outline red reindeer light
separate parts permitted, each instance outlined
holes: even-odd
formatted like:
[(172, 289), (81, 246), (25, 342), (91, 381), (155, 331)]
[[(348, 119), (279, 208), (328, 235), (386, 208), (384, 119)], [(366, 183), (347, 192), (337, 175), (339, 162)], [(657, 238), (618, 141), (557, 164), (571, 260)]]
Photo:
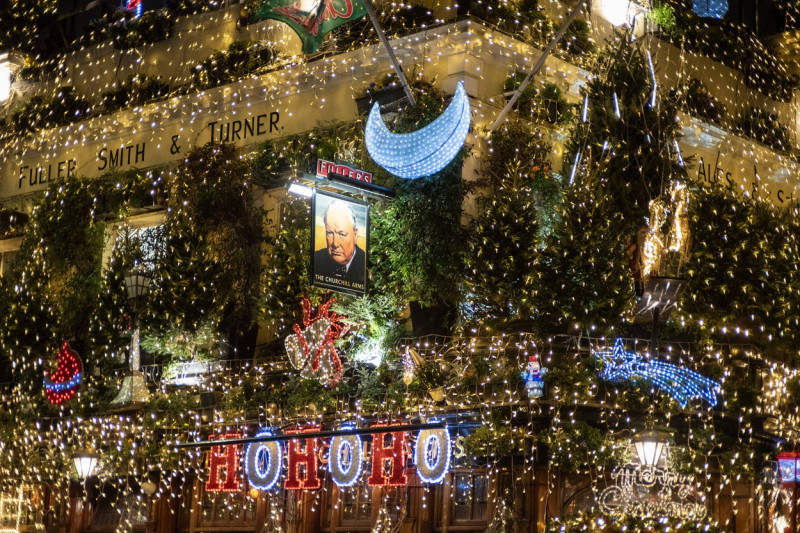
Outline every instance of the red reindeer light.
[(286, 338), (285, 345), (288, 357), (293, 367), (299, 370), (304, 377), (316, 376), (328, 386), (334, 386), (340, 382), (342, 377), (342, 364), (335, 347), (335, 341), (346, 334), (349, 330), (349, 326), (341, 321), (343, 317), (329, 310), (335, 302), (334, 297), (321, 305), (315, 315), (312, 314), (312, 307), (310, 301), (304, 297), (302, 302), (303, 316), (303, 326), (307, 327), (304, 331), (299, 324), (293, 326), (294, 334)]

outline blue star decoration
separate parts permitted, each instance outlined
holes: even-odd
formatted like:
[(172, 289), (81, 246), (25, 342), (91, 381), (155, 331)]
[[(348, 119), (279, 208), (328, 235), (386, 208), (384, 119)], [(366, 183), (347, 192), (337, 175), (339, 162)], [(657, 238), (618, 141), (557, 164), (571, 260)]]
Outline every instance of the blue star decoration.
[(705, 400), (711, 407), (716, 406), (720, 387), (719, 383), (689, 369), (671, 364), (658, 361), (651, 361), (636, 352), (631, 352), (624, 349), (622, 339), (617, 338), (612, 350), (604, 350), (595, 352), (601, 359), (604, 365), (599, 374), (600, 378), (610, 382), (639, 381), (643, 380), (654, 384), (672, 396), (683, 409), (693, 399)]
[(699, 16), (705, 18), (711, 18), (722, 19), (728, 11), (729, 7), (727, 0), (693, 0), (693, 11)]

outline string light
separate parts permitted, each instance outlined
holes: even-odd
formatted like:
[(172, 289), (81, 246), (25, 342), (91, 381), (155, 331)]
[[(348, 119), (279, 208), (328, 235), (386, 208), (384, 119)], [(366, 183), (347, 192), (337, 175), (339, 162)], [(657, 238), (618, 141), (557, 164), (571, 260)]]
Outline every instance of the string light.
[[(31, 388), (38, 394), (44, 363), (50, 346), (57, 346), (55, 327), (51, 333), (31, 324), (61, 324), (65, 311), (54, 304), (59, 302), (45, 297), (48, 294), (62, 293), (59, 287), (69, 286), (67, 277), (44, 277), (37, 269), (51, 271), (48, 275), (56, 276), (58, 269), (46, 250), (53, 248), (36, 227), (49, 227), (41, 222), (59, 223), (51, 208), (40, 207), (44, 217), (34, 221), (34, 215), (24, 238), (30, 249), (35, 250), (32, 261), (16, 268), (25, 275), (15, 276), (8, 292), (1, 293), (0, 314), (3, 319), (3, 353), (8, 354), (16, 375), (28, 376), (17, 392), (2, 395), (3, 402), (20, 412), (11, 416), (16, 434), (13, 440), (0, 441), (5, 470), (11, 473), (8, 478), (19, 475), (23, 485), (32, 486), (44, 479), (50, 480), (55, 499), (61, 498), (60, 493), (68, 494), (66, 478), (60, 458), (63, 453), (59, 451), (93, 441), (103, 447), (103, 457), (107, 461), (106, 472), (115, 472), (103, 481), (120, 489), (120, 498), (134, 497), (128, 477), (124, 483), (114, 476), (124, 471), (129, 477), (142, 480), (153, 470), (162, 472), (163, 478), (156, 497), (168, 496), (181, 501), (181, 495), (173, 489), (183, 483), (185, 471), (201, 471), (202, 454), (176, 454), (172, 446), (176, 441), (194, 438), (207, 431), (210, 423), (234, 429), (253, 422), (253, 414), (227, 404), (203, 409), (191, 399), (192, 394), (167, 392), (166, 387), (139, 413), (123, 414), (94, 414), (103, 409), (102, 400), (83, 392), (75, 397), (74, 411), (58, 410), (55, 415), (49, 412), (35, 423), (30, 423)], [(735, 384), (743, 368), (733, 364), (735, 348), (716, 343), (700, 356), (695, 352), (681, 351), (681, 356), (696, 363), (695, 357), (703, 359), (701, 363), (722, 368), (719, 384), (726, 391), (722, 400), (726, 420), (736, 420), (741, 433), (732, 433), (735, 446), (741, 449), (740, 458), (752, 458), (752, 448), (747, 436), (753, 432), (752, 417), (762, 417), (774, 425), (770, 432), (778, 435), (791, 435), (798, 423), (797, 411), (788, 402), (788, 388), (797, 373), (791, 366), (770, 360), (772, 347), (792, 345), (796, 329), (792, 326), (794, 305), (794, 278), (791, 269), (794, 259), (791, 251), (794, 237), (791, 220), (758, 203), (751, 206), (737, 198), (726, 204), (727, 196), (720, 194), (713, 198), (709, 192), (707, 196), (692, 197), (691, 207), (688, 203), (675, 212), (685, 213), (684, 218), (674, 217), (671, 230), (675, 238), (667, 241), (667, 250), (678, 251), (687, 248), (689, 226), (695, 231), (705, 225), (710, 227), (695, 235), (691, 253), (703, 258), (704, 265), (699, 260), (690, 263), (687, 276), (693, 279), (682, 308), (675, 312), (675, 322), (694, 331), (697, 328), (703, 338), (718, 340), (717, 335), (738, 335), (747, 341), (767, 347), (764, 352), (748, 352), (748, 359), (764, 365), (764, 388), (755, 395), (755, 400), (746, 400), (747, 389), (736, 395)], [(544, 429), (540, 423), (544, 419), (545, 430), (551, 423), (554, 429), (564, 424), (573, 425), (580, 420), (574, 407), (592, 402), (601, 406), (597, 408), (598, 424), (608, 436), (627, 429), (625, 420), (635, 416), (636, 408), (630, 406), (632, 400), (622, 391), (600, 392), (593, 375), (583, 380), (585, 367), (577, 352), (552, 347), (541, 352), (551, 368), (557, 369), (550, 387), (558, 405), (540, 405), (526, 402), (523, 410), (519, 406), (519, 383), (504, 376), (498, 362), (504, 360), (516, 375), (529, 354), (517, 355), (517, 352), (509, 348), (508, 339), (478, 337), (489, 328), (494, 331), (505, 326), (480, 321), (469, 334), (447, 340), (439, 339), (419, 348), (426, 358), (443, 362), (443, 368), (447, 368), (447, 400), (461, 411), (478, 412), (488, 420), (493, 409), (507, 413), (509, 420), (529, 435), (536, 435)], [(748, 181), (754, 162), (760, 175), (768, 177), (772, 159), (782, 161), (789, 185), (794, 167), (789, 157), (777, 156), (767, 148), (733, 133), (732, 122), (706, 123), (707, 118), (692, 112), (696, 117), (687, 116), (683, 111), (669, 120), (680, 121), (685, 137), (681, 141), (684, 150), (705, 152), (704, 175), (720, 181), (720, 186), (728, 187), (724, 179), (727, 171), (732, 173), (732, 186), (737, 191), (743, 182), (750, 194), (753, 191)], [(172, 98), (148, 103), (133, 110), (130, 106), (117, 114), (95, 116), (90, 121), (77, 121), (74, 118), (50, 131), (37, 131), (36, 135), (24, 141), (21, 137), (4, 148), (10, 160), (22, 154), (22, 162), (26, 165), (36, 152), (60, 154), (63, 146), (90, 146), (109, 132), (104, 125), (102, 134), (94, 126), (101, 122), (112, 130), (119, 129), (133, 115), (143, 118), (150, 112), (172, 117), (191, 115), (191, 122), (203, 126), (203, 115), (213, 112), (203, 102), (219, 93), (194, 92), (181, 86)], [(352, 60), (341, 54), (308, 63), (302, 57), (294, 57), (283, 63), (273, 63), (274, 73), (253, 75), (253, 77), (221, 89), (219, 94), (237, 94), (236, 99), (250, 104), (252, 98), (270, 102), (275, 94), (291, 93), (291, 96), (313, 94), (306, 103), (328, 110), (320, 99), (326, 98), (339, 104), (341, 99), (333, 98), (326, 91), (312, 91), (335, 78), (337, 82), (354, 71), (353, 86), (365, 85), (360, 67), (353, 66), (364, 59)], [(280, 405), (268, 409), (267, 416), (278, 425), (296, 422), (297, 416), (313, 419), (325, 414), (342, 420), (353, 416), (373, 417), (391, 408), (382, 405), (370, 406), (361, 389), (356, 393), (357, 405), (349, 403), (354, 393), (330, 390), (331, 407), (325, 410), (321, 393), (316, 407), (305, 405), (300, 416), (280, 401), (274, 402)], [(519, 40), (475, 21), (468, 26), (471, 43), (486, 43), (475, 46), (489, 46), (517, 64), (527, 60), (527, 47)], [(708, 483), (707, 499), (717, 498), (725, 486), (733, 486), (739, 473), (727, 469), (716, 450), (710, 459), (703, 457), (702, 474), (697, 479), (714, 479), (714, 483)], [(97, 332), (82, 332), (77, 336), (90, 347), (81, 349), (90, 370), (99, 368), (114, 358), (125, 358), (122, 349), (109, 345), (106, 347)], [(615, 257), (605, 256), (594, 235), (600, 230), (579, 225), (580, 230), (563, 233), (564, 241), (582, 240), (591, 252), (578, 260), (594, 268), (619, 260)], [(436, 40), (452, 45), (451, 35), (461, 37), (460, 30), (446, 28), (425, 43), (425, 57), (411, 41), (424, 39), (419, 34), (402, 41), (405, 58), (436, 65)], [(69, 71), (81, 72), (81, 79), (76, 81), (80, 91), (90, 83), (94, 91), (112, 90), (109, 63), (98, 59), (96, 64), (83, 64), (72, 70), (73, 63), (67, 62)], [(645, 37), (657, 59), (666, 50), (682, 59), (682, 76), (700, 75), (695, 67), (706, 62), (698, 60), (698, 53), (687, 49), (680, 50), (667, 43), (666, 30), (660, 39)], [(257, 368), (250, 367), (255, 377), (247, 385), (260, 393), (274, 391), (274, 376), (295, 376), (297, 372), (287, 371), (281, 364), (265, 363)], [(409, 383), (396, 387), (404, 403), (404, 414), (417, 411), (436, 413), (437, 409), (429, 400), (417, 397), (414, 387), (418, 386), (416, 373), (408, 372)], [(277, 296), (272, 290), (276, 282), (294, 290), (303, 278), (299, 267), (290, 278), (284, 276), (284, 269), (269, 261), (270, 297), (278, 307), (292, 308), (294, 300)], [(745, 99), (752, 100), (751, 86), (779, 87), (786, 68), (779, 61), (768, 73), (749, 68), (746, 88), (741, 89)], [(637, 151), (648, 143), (633, 148), (625, 145), (624, 138), (614, 137), (604, 130), (600, 144), (611, 159), (601, 163), (635, 160)], [(223, 397), (240, 393), (244, 387), (241, 379), (227, 375), (224, 371), (212, 372), (201, 379), (204, 387), (224, 394)], [(615, 103), (609, 114), (624, 115), (640, 110), (640, 104), (649, 101), (653, 108), (663, 108), (654, 100), (658, 94), (649, 50), (645, 55), (653, 89), (636, 97), (637, 103), (621, 108), (614, 92)], [(584, 170), (594, 178), (598, 152), (585, 151), (583, 158), (576, 152), (568, 182), (584, 187)], [(692, 413), (694, 439), (702, 431), (707, 439), (728, 430), (715, 425), (713, 417), (702, 410)], [(92, 327), (105, 332), (116, 331), (108, 317), (120, 317), (120, 308), (104, 301), (96, 314), (92, 313)], [(603, 328), (591, 319), (589, 311), (583, 316), (571, 312), (568, 319), (576, 323), (575, 332), (598, 332)], [(723, 80), (711, 87), (713, 93), (737, 110), (738, 105), (730, 105), (729, 88), (740, 87), (737, 81), (727, 82), (724, 75), (713, 78)], [(590, 125), (590, 115), (595, 126), (599, 107), (595, 107), (595, 97), (590, 98), (588, 92), (583, 97), (582, 124)], [(296, 173), (303, 166), (297, 153), (303, 150), (293, 149), (289, 143), (279, 144), (282, 155)], [(31, 176), (38, 191), (48, 185), (42, 181), (48, 174), (46, 162), (40, 170), (32, 170), (22, 183), (27, 192)], [(518, 173), (492, 170), (502, 174), (507, 188), (512, 191), (518, 175), (541, 172), (532, 170), (533, 163)], [(474, 112), (476, 122), (484, 122), (487, 109), (498, 102), (487, 102), (484, 95), (479, 95)], [(29, 213), (31, 197), (3, 199), (3, 205)], [(550, 285), (564, 295), (564, 301), (569, 301), (563, 267), (555, 268), (560, 281)], [(154, 182), (161, 179), (173, 184), (183, 178), (175, 170), (165, 172), (163, 178), (151, 178), (147, 190), (155, 190)], [(564, 211), (579, 211), (585, 205), (582, 199), (565, 195)], [(98, 377), (89, 372), (83, 376), (90, 386), (83, 385), (86, 392), (107, 379), (104, 369)], [(22, 20), (38, 20), (47, 9), (47, 2), (39, 2)], [(119, 56), (115, 56), (110, 41), (98, 44), (93, 50), (110, 58), (110, 62)], [(573, 440), (553, 447), (576, 457), (581, 451)], [(592, 55), (568, 58), (573, 64), (592, 70)], [(584, 283), (581, 291), (593, 293), (593, 301), (603, 301), (601, 287)], [(747, 44), (738, 45), (743, 51), (758, 50), (759, 59), (769, 57), (769, 52), (748, 41)], [(210, 26), (221, 25), (231, 12), (226, 10), (224, 16), (213, 13), (206, 15)], [(677, 138), (664, 143), (672, 148), (681, 168), (684, 164)], [(509, 292), (497, 291), (496, 305), (508, 307), (508, 302), (513, 301)], [(66, 192), (50, 188), (50, 198), (70, 205)], [(290, 326), (295, 321), (286, 317), (291, 313), (274, 317), (276, 328)], [(214, 255), (196, 256), (189, 260), (205, 269), (212, 268), (207, 260)], [(714, 143), (714, 156), (719, 146), (721, 157), (718, 160), (720, 170), (702, 143)], [(311, 81), (308, 94), (297, 89), (296, 75)], [(718, 14), (724, 2), (694, 2)], [(219, 282), (207, 283), (205, 281), (191, 284), (209, 294)], [(168, 41), (170, 49), (186, 52), (193, 44)], [(599, 523), (614, 523), (612, 519), (596, 519), (586, 527), (586, 532), (600, 529)], [(793, 104), (773, 103), (783, 116), (792, 113)], [(676, 416), (674, 408), (658, 406), (658, 417)], [(571, 384), (562, 379), (566, 366), (578, 376)], [(492, 425), (490, 435), (496, 440), (502, 435), (502, 424)], [(533, 475), (533, 461), (528, 458), (522, 466), (525, 475)], [(46, 450), (48, 460), (43, 463), (30, 450)], [(175, 68), (175, 79), (181, 81), (183, 67), (176, 62), (170, 66)], [(786, 195), (781, 205), (791, 205), (790, 188), (780, 189)], [(767, 129), (769, 135), (778, 136), (779, 125), (771, 123)], [(561, 76), (560, 70), (548, 62), (548, 75)], [(190, 347), (204, 346), (199, 334), (188, 344)], [(626, 87), (618, 86), (619, 100), (628, 102), (623, 95), (628, 96)], [(484, 263), (489, 272), (500, 272), (499, 264)], [(149, 455), (143, 452), (147, 444), (158, 448), (158, 453)], [(601, 210), (604, 199), (597, 197), (592, 207)], [(604, 285), (614, 286), (614, 275), (604, 278)], [(132, 518), (121, 518), (119, 529), (124, 529)], [(205, 312), (207, 308), (202, 301), (191, 307)], [(763, 192), (777, 202), (774, 188)], [(724, 140), (713, 141), (719, 130), (724, 130)], [(555, 128), (554, 137), (565, 134), (566, 128)], [(746, 258), (738, 251), (745, 248), (754, 252)], [(65, 256), (64, 263), (79, 264), (71, 256)], [(399, 373), (392, 375), (395, 387), (402, 378)], [(616, 234), (610, 239), (618, 246), (622, 239)], [(757, 281), (742, 272), (758, 272)], [(530, 269), (531, 277), (540, 275), (533, 264)], [(215, 106), (223, 107), (229, 101), (215, 100)], [(583, 148), (587, 143), (575, 136), (575, 142)], [(661, 77), (662, 92), (670, 83)], [(581, 102), (573, 91), (569, 101)], [(621, 125), (632, 127), (628, 119), (619, 121)], [(680, 527), (673, 523), (661, 524), (659, 527)], [(657, 144), (657, 136), (651, 135), (646, 139)], [(479, 170), (480, 178), (489, 175), (484, 169)], [(166, 320), (179, 320), (173, 312)], [(323, 146), (319, 141), (308, 153)], [(761, 460), (770, 454), (756, 452)], [(481, 82), (491, 85), (488, 75)], [(277, 505), (270, 504), (271, 517)], [(162, 139), (163, 146), (168, 147), (168, 138)], [(39, 87), (50, 90), (46, 81)], [(85, 110), (79, 112), (78, 118), (86, 116)], [(386, 349), (390, 357), (396, 348)], [(481, 159), (480, 143), (475, 146)], [(556, 298), (557, 305), (569, 306)], [(552, 149), (560, 154), (560, 144)], [(359, 157), (357, 149), (352, 151), (353, 157)], [(0, 232), (5, 230), (0, 216)], [(574, 82), (568, 76), (563, 79), (568, 83)], [(261, 89), (258, 80), (266, 79)], [(300, 249), (305, 245), (294, 239)], [(185, 156), (181, 152), (175, 159), (182, 159)], [(653, 193), (667, 189), (653, 188)], [(500, 496), (490, 496), (496, 503)], [(702, 38), (698, 46), (715, 43), (704, 43)], [(692, 173), (700, 167), (686, 169)], [(723, 445), (727, 454), (730, 445)], [(713, 288), (703, 292), (705, 285)], [(717, 104), (704, 107), (720, 108)], [(600, 176), (598, 181), (606, 179), (606, 175)], [(220, 323), (211, 321), (213, 328)], [(288, 108), (279, 109), (283, 115)], [(330, 38), (331, 51), (335, 46)], [(550, 178), (549, 173), (538, 174)], [(99, 196), (95, 189), (91, 196)], [(188, 507), (192, 502), (181, 502)], [(13, 273), (5, 274), (11, 280)], [(358, 380), (345, 382), (359, 384)], [(717, 296), (710, 297), (713, 289)], [(561, 50), (556, 53), (565, 58)], [(525, 293), (518, 301), (528, 297)], [(91, 291), (81, 291), (87, 296)], [(361, 48), (361, 41), (354, 46)], [(94, 114), (100, 109), (95, 105)], [(188, 128), (188, 121), (181, 121)], [(84, 248), (80, 243), (75, 248)]]

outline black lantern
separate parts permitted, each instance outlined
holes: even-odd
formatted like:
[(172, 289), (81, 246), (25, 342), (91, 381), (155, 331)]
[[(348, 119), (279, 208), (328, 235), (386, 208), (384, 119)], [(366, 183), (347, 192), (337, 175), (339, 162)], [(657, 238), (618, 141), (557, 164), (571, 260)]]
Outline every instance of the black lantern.
[(132, 300), (136, 300), (146, 295), (149, 289), (151, 278), (149, 274), (141, 265), (137, 265), (129, 271), (125, 278), (125, 282), (128, 299)]

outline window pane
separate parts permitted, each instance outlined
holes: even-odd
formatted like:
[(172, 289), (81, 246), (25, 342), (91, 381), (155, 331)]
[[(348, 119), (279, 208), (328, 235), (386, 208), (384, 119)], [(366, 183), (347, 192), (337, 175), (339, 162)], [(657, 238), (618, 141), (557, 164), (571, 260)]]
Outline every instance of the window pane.
[(359, 484), (360, 488), (360, 499), (357, 510), (357, 518), (361, 520), (370, 520), (372, 511), (371, 492), (370, 487), (365, 483), (362, 484)]
[(478, 520), (487, 518), (488, 483), (488, 478), (482, 475), (478, 475), (473, 477), (474, 487), (474, 506), (473, 519)]
[(227, 507), (225, 499), (226, 493), (218, 492), (214, 494), (213, 498), (215, 507), (214, 520), (222, 520), (227, 519)]
[(341, 503), (342, 509), (342, 516), (343, 520), (355, 520), (357, 517), (357, 500), (355, 488), (351, 487), (342, 489), (342, 499)]
[(458, 474), (455, 478), (454, 517), (452, 518), (456, 521), (463, 520), (469, 520), (471, 517), (470, 509), (472, 501), (472, 475)]

